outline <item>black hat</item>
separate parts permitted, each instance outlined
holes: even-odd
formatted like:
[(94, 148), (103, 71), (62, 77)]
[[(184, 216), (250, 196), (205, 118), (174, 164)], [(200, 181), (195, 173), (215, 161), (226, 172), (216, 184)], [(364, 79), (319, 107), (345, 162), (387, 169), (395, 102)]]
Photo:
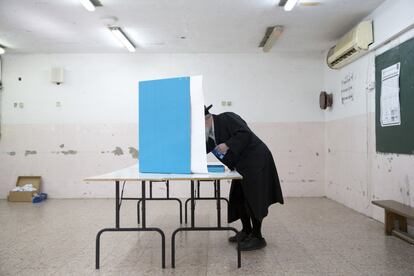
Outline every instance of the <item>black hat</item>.
[(209, 105), (208, 107), (204, 106), (205, 116), (211, 113), (208, 111), (211, 109), (213, 105)]

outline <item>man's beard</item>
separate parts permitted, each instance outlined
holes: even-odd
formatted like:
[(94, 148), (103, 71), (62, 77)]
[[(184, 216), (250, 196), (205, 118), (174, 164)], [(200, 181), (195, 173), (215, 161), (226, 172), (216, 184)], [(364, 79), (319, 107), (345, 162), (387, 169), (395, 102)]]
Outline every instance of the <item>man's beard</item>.
[(211, 132), (211, 126), (210, 128), (206, 127), (205, 130), (205, 135), (206, 143), (208, 140), (209, 136)]

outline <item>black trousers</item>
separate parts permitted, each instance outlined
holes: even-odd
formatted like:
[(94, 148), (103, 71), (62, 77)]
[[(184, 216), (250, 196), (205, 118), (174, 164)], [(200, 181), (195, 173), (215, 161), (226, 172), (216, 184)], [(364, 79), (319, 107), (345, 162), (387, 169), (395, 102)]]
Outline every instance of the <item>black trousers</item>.
[(237, 208), (240, 219), (242, 223), (242, 227), (243, 227), (242, 231), (249, 234), (251, 233), (258, 238), (262, 238), (261, 228), (262, 220), (255, 218), (251, 208), (244, 194), (243, 190), (241, 186), (241, 181), (236, 186), (234, 192), (238, 202), (232, 202), (238, 206), (233, 206)]

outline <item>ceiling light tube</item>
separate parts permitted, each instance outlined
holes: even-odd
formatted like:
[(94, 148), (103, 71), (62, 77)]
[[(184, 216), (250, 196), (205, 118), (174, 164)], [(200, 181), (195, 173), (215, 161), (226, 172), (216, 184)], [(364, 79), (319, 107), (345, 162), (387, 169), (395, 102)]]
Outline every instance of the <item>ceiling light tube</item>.
[(114, 36), (121, 42), (124, 47), (128, 49), (128, 51), (133, 52), (135, 52), (135, 47), (129, 39), (124, 33), (120, 27), (109, 27), (109, 28)]
[(85, 9), (89, 11), (93, 11), (95, 10), (95, 6), (93, 4), (90, 0), (80, 0), (81, 4), (83, 5)]
[(296, 5), (298, 1), (299, 0), (288, 0), (285, 5), (284, 8), (285, 11), (291, 11)]
[(263, 47), (263, 51), (268, 53), (282, 34), (283, 32), (283, 26), (279, 25), (278, 25), (274, 27), (273, 28), (273, 29), (269, 36), (266, 40)]
[(4, 48), (0, 46), (0, 55), (5, 53), (5, 49)]

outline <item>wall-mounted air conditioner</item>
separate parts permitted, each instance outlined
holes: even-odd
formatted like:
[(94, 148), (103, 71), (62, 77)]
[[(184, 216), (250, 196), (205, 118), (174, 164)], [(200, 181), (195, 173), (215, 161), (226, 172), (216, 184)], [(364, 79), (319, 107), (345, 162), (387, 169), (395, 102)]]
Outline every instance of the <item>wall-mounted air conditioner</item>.
[(363, 21), (339, 40), (337, 44), (329, 50), (327, 58), (327, 63), (330, 68), (334, 69), (338, 69), (350, 63), (368, 51), (369, 45), (373, 43), (373, 32), (372, 21)]

